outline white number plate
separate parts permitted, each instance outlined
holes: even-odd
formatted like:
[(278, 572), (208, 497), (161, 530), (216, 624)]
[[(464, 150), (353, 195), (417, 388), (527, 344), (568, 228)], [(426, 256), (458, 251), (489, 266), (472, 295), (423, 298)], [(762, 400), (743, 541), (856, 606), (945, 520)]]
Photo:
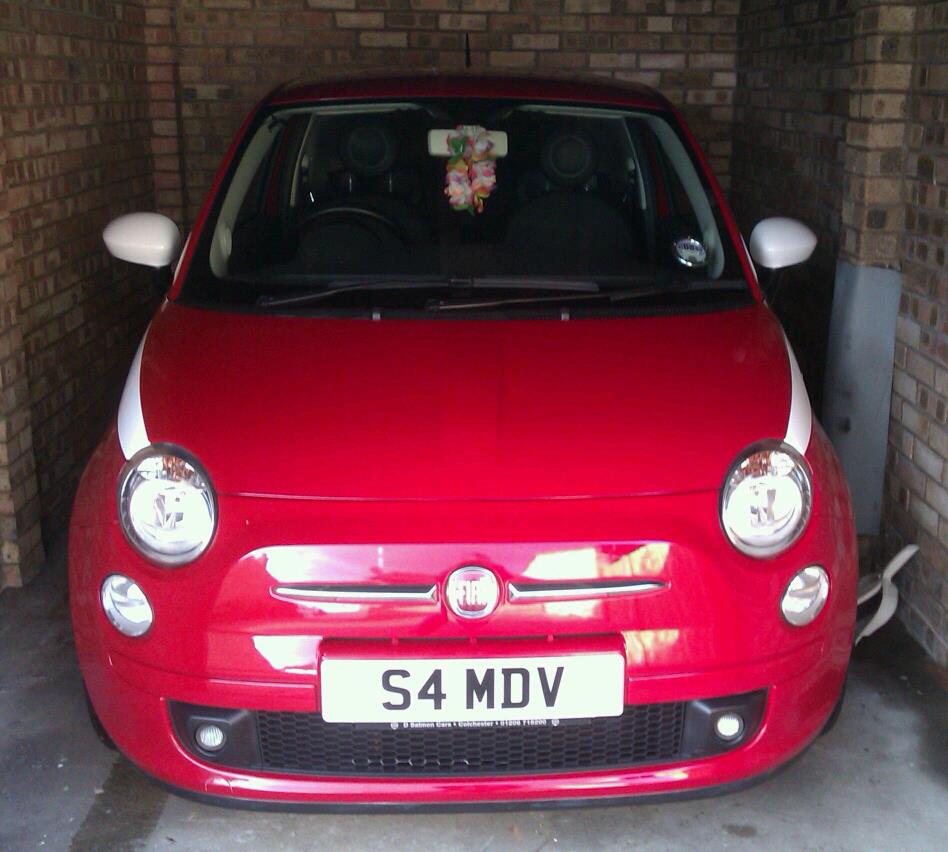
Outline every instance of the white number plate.
[(428, 722), (494, 722), (585, 718), (622, 715), (624, 702), (624, 657), (616, 652), (557, 656), (433, 660), (411, 659), (323, 659), (320, 669), (322, 717), (329, 722), (367, 723)]

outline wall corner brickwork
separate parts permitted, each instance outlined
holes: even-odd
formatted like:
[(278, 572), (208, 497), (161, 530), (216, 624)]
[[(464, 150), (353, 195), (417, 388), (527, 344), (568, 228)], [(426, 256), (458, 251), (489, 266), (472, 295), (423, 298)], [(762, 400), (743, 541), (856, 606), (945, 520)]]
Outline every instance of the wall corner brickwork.
[(175, 0), (147, 0), (144, 27), (148, 113), (150, 124), (150, 150), (153, 168), (156, 211), (171, 217), (185, 232), (188, 227), (188, 193), (183, 178), (183, 147), (181, 135), (181, 112), (177, 24), (179, 3)]
[(789, 4), (783, 0), (743, 0), (738, 30), (738, 57), (731, 201), (746, 236), (759, 219), (773, 215), (786, 215), (805, 221), (818, 235), (817, 250), (807, 266), (786, 270), (780, 296), (773, 303), (793, 345), (817, 411), (820, 407), (834, 280), (840, 242), (840, 219), (844, 201), (846, 138), (853, 70), (853, 13), (847, 0)]
[(143, 0), (123, 2), (38, 3), (0, 2), (0, 58), (5, 72), (0, 87), (0, 274), (0, 559), (3, 585), (18, 585), (28, 579), (43, 559), (41, 533), (51, 535), (65, 526), (76, 481), (91, 450), (112, 415), (120, 383), (151, 307), (148, 275), (108, 259), (100, 236), (107, 220), (123, 212), (154, 208), (154, 193), (148, 138), (144, 37), (145, 9)]
[(18, 322), (16, 278), (9, 261), (13, 243), (5, 180), (2, 167), (6, 159), (5, 147), (0, 145), (0, 588), (22, 585), (33, 577), (42, 563), (44, 556), (40, 533), (38, 489), (32, 447), (31, 423), (23, 341)]
[(899, 244), (904, 222), (905, 207), (902, 194), (908, 89), (911, 76), (915, 29), (915, 4), (895, 4), (881, 0), (853, 0), (855, 5), (848, 117), (846, 124), (840, 258), (857, 265), (899, 268)]
[(948, 665), (948, 261), (948, 3), (920, 2), (916, 7), (905, 115), (906, 126), (901, 189), (904, 208), (898, 254), (903, 276), (903, 289), (898, 320), (890, 427), (884, 522), (884, 554), (890, 556), (906, 543), (919, 543), (920, 553), (901, 573), (899, 579), (902, 592), (901, 616), (913, 634), (941, 665)]

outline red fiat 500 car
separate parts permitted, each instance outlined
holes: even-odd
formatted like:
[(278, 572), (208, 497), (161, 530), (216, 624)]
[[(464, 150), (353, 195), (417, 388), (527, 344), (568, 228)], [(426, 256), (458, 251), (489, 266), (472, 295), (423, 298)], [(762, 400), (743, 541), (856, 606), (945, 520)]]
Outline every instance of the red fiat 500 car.
[(72, 516), (69, 557), (76, 643), (94, 719), (137, 767), (184, 793), (247, 804), (385, 806), (546, 803), (726, 790), (767, 774), (806, 748), (841, 701), (855, 617), (856, 551), (850, 500), (840, 466), (813, 415), (794, 355), (759, 286), (754, 266), (774, 270), (806, 260), (815, 245), (811, 231), (789, 219), (759, 223), (747, 248), (691, 134), (666, 99), (644, 88), (531, 80), (445, 77), (332, 83), (278, 90), (258, 105), (238, 133), (180, 257), (176, 227), (157, 214), (130, 214), (111, 223), (103, 237), (115, 257), (176, 272), (134, 360), (115, 423), (84, 472)]

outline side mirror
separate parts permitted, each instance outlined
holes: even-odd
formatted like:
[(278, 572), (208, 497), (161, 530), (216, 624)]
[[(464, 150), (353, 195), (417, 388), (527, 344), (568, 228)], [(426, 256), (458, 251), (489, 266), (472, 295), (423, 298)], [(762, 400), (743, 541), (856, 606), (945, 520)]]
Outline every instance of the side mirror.
[(764, 269), (778, 270), (805, 262), (812, 255), (817, 243), (816, 235), (804, 224), (794, 219), (783, 217), (771, 217), (761, 221), (756, 225), (751, 234), (749, 248), (751, 256), (756, 264)]
[(177, 257), (180, 249), (180, 233), (174, 222), (165, 216), (155, 213), (140, 212), (123, 215), (111, 221), (103, 231), (103, 239), (110, 254), (118, 259), (158, 269), (170, 267)]

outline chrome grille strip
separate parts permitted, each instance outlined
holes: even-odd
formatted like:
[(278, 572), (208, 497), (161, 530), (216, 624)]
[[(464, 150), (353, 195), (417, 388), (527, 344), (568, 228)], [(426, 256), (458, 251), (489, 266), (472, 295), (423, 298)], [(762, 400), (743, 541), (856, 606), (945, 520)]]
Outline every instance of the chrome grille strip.
[(541, 601), (561, 601), (605, 598), (639, 593), (663, 588), (665, 583), (657, 581), (633, 580), (618, 580), (616, 581), (569, 583), (551, 583), (509, 584), (508, 589), (510, 603), (521, 603)]
[[(273, 593), (281, 597), (302, 600), (347, 603), (436, 603), (438, 585), (408, 585), (301, 584), (276, 586)], [(664, 582), (641, 580), (618, 580), (560, 583), (541, 582), (522, 584), (508, 583), (508, 598), (511, 603), (519, 603), (601, 599), (657, 590), (665, 586)]]
[(284, 585), (275, 587), (274, 592), (278, 596), (312, 601), (358, 603), (381, 603), (392, 602), (415, 603), (434, 603), (437, 598), (437, 585), (431, 585), (316, 585)]

